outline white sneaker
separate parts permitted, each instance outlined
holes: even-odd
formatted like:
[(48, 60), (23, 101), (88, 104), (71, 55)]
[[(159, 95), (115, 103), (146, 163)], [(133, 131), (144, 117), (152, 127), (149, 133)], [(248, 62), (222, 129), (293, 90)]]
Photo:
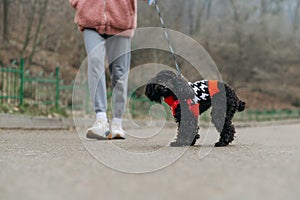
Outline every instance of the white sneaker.
[(107, 135), (108, 136), (110, 132), (109, 129), (109, 125), (106, 121), (99, 119), (101, 120), (97, 120), (92, 127), (88, 129), (86, 136), (86, 137), (90, 139), (94, 139), (103, 140), (108, 139)]
[(113, 120), (112, 121), (110, 129), (110, 134), (106, 137), (109, 139), (125, 139), (125, 137), (126, 133), (125, 132), (122, 128), (122, 124), (117, 122)]

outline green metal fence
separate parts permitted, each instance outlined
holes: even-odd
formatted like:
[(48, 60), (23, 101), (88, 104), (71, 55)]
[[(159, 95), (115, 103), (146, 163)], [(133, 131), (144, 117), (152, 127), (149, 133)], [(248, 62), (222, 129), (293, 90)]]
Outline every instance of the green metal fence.
[(56, 69), (55, 74), (51, 73), (49, 76), (45, 76), (42, 72), (38, 73), (35, 77), (31, 77), (30, 75), (30, 71), (26, 71), (24, 77), (23, 86), (22, 84), (20, 88), (21, 94), (20, 106), (21, 105), (25, 102), (31, 104), (36, 104), (48, 106), (55, 106), (57, 109), (59, 106), (59, 102), (60, 98), (59, 93), (59, 69), (57, 66)]
[(1, 102), (8, 103), (14, 103), (19, 102), (21, 105), (23, 102), (23, 96), (24, 76), (24, 60), (21, 60), (20, 66), (15, 64), (16, 63), (11, 63), (8, 67), (4, 67), (3, 63), (1, 63), (0, 72), (0, 98)]
[(25, 71), (24, 63), (24, 59), (20, 59), (20, 64), (13, 63), (6, 67), (2, 64), (0, 68), (0, 103), (13, 104), (21, 106), (25, 104), (36, 104), (42, 106), (52, 106), (56, 108), (60, 107), (61, 94), (61, 90), (64, 90), (65, 86), (60, 86), (60, 76), (59, 67), (56, 67), (55, 72), (45, 76), (44, 72), (39, 72), (38, 74), (32, 75), (30, 71), (28, 70)]
[[(61, 80), (59, 88), (61, 101), (60, 102), (60, 106), (65, 108), (72, 109), (75, 111), (83, 111), (86, 113), (90, 113), (91, 111), (90, 106), (90, 102), (88, 88), (88, 84), (86, 80), (84, 80), (78, 83), (77, 81), (76, 86), (75, 88), (75, 83), (73, 80), (70, 84), (66, 85), (63, 80)], [(79, 90), (80, 96), (72, 96), (74, 90)], [(78, 93), (79, 92), (75, 93), (78, 94)]]
[[(72, 109), (82, 111), (86, 113), (93, 113), (93, 110), (89, 100), (87, 80), (76, 84), (76, 89), (80, 90), (82, 96), (76, 98), (72, 98), (74, 87), (74, 82), (67, 84), (60, 77), (59, 67), (56, 67), (56, 71), (48, 75), (41, 72), (33, 76), (29, 70), (25, 71), (24, 63), (24, 59), (20, 59), (18, 64), (15, 62), (5, 67), (0, 60), (0, 104), (22, 105), (26, 104), (50, 107)], [(265, 110), (258, 110), (246, 109), (246, 111), (236, 114), (235, 119), (237, 121), (264, 121), (290, 119), (300, 119), (300, 110), (296, 109), (276, 110), (277, 109)], [(133, 118), (142, 118), (148, 115), (150, 107), (154, 104), (143, 96), (140, 97), (132, 95), (129, 100), (129, 112)], [(209, 111), (201, 115), (201, 120), (208, 121), (210, 120), (210, 116)], [(171, 120), (173, 119), (167, 105), (163, 104), (166, 110), (166, 117)], [(112, 92), (108, 92), (108, 102), (111, 101)], [(111, 104), (109, 104), (109, 113), (111, 110)]]

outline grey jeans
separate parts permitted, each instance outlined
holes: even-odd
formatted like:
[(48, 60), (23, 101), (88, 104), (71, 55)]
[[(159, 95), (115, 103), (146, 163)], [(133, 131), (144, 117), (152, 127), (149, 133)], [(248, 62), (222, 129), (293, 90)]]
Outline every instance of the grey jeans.
[(131, 48), (131, 39), (127, 37), (117, 36), (113, 36), (101, 35), (94, 30), (90, 29), (84, 29), (84, 37), (85, 47), (87, 52), (88, 58), (88, 80), (90, 97), (94, 105), (95, 112), (107, 112), (107, 102), (105, 70), (105, 56), (107, 56), (109, 70), (113, 88), (112, 105), (114, 118), (122, 118), (126, 108), (128, 76), (130, 67), (130, 62), (131, 56), (130, 52)]

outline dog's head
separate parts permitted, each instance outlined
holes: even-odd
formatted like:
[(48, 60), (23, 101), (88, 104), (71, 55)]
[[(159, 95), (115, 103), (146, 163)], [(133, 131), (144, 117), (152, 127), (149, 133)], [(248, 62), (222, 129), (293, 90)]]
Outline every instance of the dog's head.
[(158, 102), (156, 103), (161, 103), (162, 99), (167, 97), (169, 96), (173, 96), (177, 98), (175, 99), (180, 99), (182, 100), (187, 99), (194, 98), (194, 93), (193, 89), (189, 86), (188, 82), (182, 77), (169, 70), (164, 70), (160, 72), (159, 72), (156, 76), (149, 80), (148, 84), (146, 86), (145, 94), (149, 99), (151, 101)]
[(149, 98), (149, 100), (154, 102), (161, 103), (162, 99), (162, 97), (166, 97), (174, 95), (171, 90), (170, 90), (166, 87), (162, 85), (153, 83), (150, 83), (146, 85), (145, 95)]

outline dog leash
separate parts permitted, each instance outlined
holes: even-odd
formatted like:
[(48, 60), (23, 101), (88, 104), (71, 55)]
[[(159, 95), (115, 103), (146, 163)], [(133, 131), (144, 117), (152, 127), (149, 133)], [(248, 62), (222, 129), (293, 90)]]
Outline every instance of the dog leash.
[(173, 61), (175, 62), (176, 70), (178, 71), (178, 75), (182, 76), (182, 74), (180, 68), (178, 64), (174, 50), (170, 41), (169, 36), (167, 32), (165, 24), (163, 18), (162, 18), (160, 10), (157, 2), (159, 0), (155, 0), (154, 2), (156, 10), (156, 12), (157, 12), (160, 19), (161, 24), (164, 31), (164, 35), (168, 43), (169, 49), (171, 52)]

